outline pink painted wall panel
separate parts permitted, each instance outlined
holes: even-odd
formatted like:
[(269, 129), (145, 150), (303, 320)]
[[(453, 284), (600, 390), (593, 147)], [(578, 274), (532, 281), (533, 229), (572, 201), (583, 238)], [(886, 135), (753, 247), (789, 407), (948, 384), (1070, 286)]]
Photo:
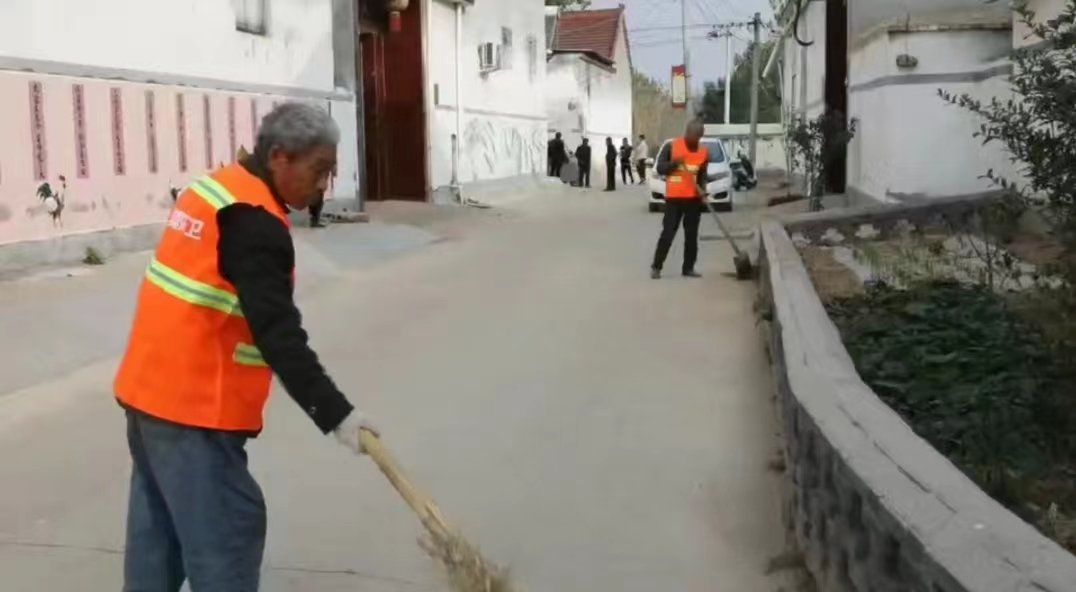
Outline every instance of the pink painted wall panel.
[(232, 163), (235, 155), (231, 152), (228, 134), (228, 119), (227, 115), (228, 107), (227, 95), (210, 95), (212, 107), (212, 118), (213, 142), (214, 166), (218, 166)]
[[(259, 121), (284, 97), (122, 82), (17, 73), (0, 73), (0, 131), (11, 140), (0, 144), (0, 244), (49, 239), (68, 234), (106, 230), (163, 222), (171, 207), (170, 186), (181, 187), (206, 171), (206, 125), (204, 96), (209, 98), (212, 165), (233, 162), (239, 145), (254, 150), (254, 113)], [(35, 119), (43, 125), (43, 164), (47, 182), (64, 206), (55, 214), (55, 200), (46, 200), (38, 192), (43, 182), (35, 177), (34, 141)], [(187, 172), (181, 170), (177, 98), (184, 95)], [(120, 144), (114, 140), (114, 105), (119, 104)], [(116, 169), (117, 148), (122, 148), (123, 168)], [(34, 113), (32, 98), (40, 97), (40, 110)], [(154, 127), (151, 132), (148, 111), (152, 106)], [(78, 123), (79, 106), (85, 114), (80, 127)], [(80, 99), (76, 99), (76, 86), (81, 87)]]
[(28, 193), (16, 203), (14, 199), (7, 199), (0, 197), (0, 228), (13, 224), (20, 219), (24, 224), (28, 221), (23, 209), (40, 203), (33, 194), (34, 181), (32, 177), (31, 129), (29, 113), (30, 109), (27, 77), (0, 77), (0, 103), (6, 107), (0, 110), (0, 135), (11, 140), (0, 143), (0, 196), (4, 196), (23, 188), (23, 193)]

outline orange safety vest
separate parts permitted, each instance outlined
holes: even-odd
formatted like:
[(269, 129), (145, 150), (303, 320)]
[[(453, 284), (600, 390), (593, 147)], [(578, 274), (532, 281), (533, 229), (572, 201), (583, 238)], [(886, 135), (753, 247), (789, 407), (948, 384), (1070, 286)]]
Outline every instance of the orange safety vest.
[(238, 164), (227, 166), (194, 182), (178, 197), (162, 237), (142, 283), (129, 343), (114, 384), (116, 397), (124, 405), (157, 418), (188, 426), (231, 431), (260, 431), (273, 373), (253, 343), (251, 331), (242, 313), (235, 287), (222, 277), (218, 267), (218, 210), (238, 202), (262, 207), (291, 228), (283, 208), (277, 203), (267, 185)]
[(670, 159), (674, 161), (680, 159), (683, 163), (679, 169), (669, 173), (666, 178), (666, 199), (691, 199), (699, 197), (699, 193), (696, 182), (697, 175), (703, 164), (708, 161), (708, 150), (701, 142), (694, 153), (688, 147), (685, 139), (681, 137), (672, 141)]

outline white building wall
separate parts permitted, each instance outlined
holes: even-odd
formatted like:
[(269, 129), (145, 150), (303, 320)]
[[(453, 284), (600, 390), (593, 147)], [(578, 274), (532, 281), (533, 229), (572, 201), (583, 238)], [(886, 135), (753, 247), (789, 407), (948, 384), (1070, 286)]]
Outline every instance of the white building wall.
[[(463, 184), (544, 173), (547, 124), (545, 109), (545, 48), (544, 5), (528, 0), (499, 0), (494, 2), (480, 1), (465, 8), (462, 26), (462, 101), (464, 105), (459, 179)], [(426, 46), (429, 110), (429, 139), (431, 184), (435, 190), (448, 186), (452, 178), (452, 137), (456, 132), (456, 111), (459, 100), (456, 89), (455, 7), (440, 0), (425, 0), (428, 8)], [(512, 37), (512, 60), (500, 69), (484, 74), (479, 71), (478, 46), (483, 43), (502, 44), (502, 28), (510, 29)]]
[[(782, 124), (759, 124), (757, 132), (756, 155), (756, 160), (754, 164), (757, 170), (782, 170), (786, 169), (784, 133)], [(706, 124), (704, 132), (706, 137), (715, 137), (723, 140), (725, 148), (734, 160), (741, 152), (746, 155), (749, 151), (750, 141), (750, 124)]]
[(234, 5), (228, 0), (5, 0), (0, 3), (0, 55), (37, 60), (242, 82), (333, 91), (332, 0), (267, 0), (267, 34), (263, 36), (237, 32)]
[(582, 133), (589, 119), (590, 103), (586, 91), (586, 78), (587, 66), (579, 56), (574, 54), (558, 54), (550, 57), (546, 63), (546, 112), (548, 116), (549, 136), (560, 132), (569, 150), (573, 150), (581, 143)]
[(592, 143), (604, 144), (605, 137), (612, 137), (619, 147), (621, 140), (626, 137), (631, 141), (632, 125), (632, 91), (631, 66), (625, 37), (622, 32), (618, 37), (615, 54), (615, 72), (610, 72), (593, 64), (587, 64), (590, 88), (590, 109), (586, 132)]
[(575, 150), (581, 143), (583, 137), (589, 138), (592, 148), (592, 179), (605, 178), (605, 138), (612, 137), (618, 149), (624, 137), (634, 146), (633, 127), (633, 100), (630, 57), (625, 37), (622, 33), (618, 38), (615, 54), (615, 68), (604, 67), (584, 58), (579, 54), (560, 54), (552, 56), (547, 63), (546, 109), (549, 117), (549, 133), (561, 132), (569, 150)]
[[(990, 169), (1004, 173), (1010, 166), (999, 144), (983, 146), (973, 135), (979, 128), (979, 120), (967, 111), (949, 105), (937, 95), (940, 88), (955, 94), (966, 93), (981, 100), (1007, 96), (1008, 61), (1003, 58), (1011, 43), (1010, 30), (995, 28), (988, 30), (883, 31), (852, 47), (850, 57), (849, 115), (858, 121), (857, 135), (849, 147), (848, 174), (849, 191), (882, 201), (969, 194), (991, 189), (989, 181), (979, 178)], [(912, 55), (920, 61), (915, 69), (900, 69), (895, 63), (899, 54)]]
[(814, 42), (809, 46), (800, 46), (790, 34), (784, 44), (785, 75), (783, 96), (787, 98), (785, 109), (793, 114), (815, 117), (822, 112), (824, 105), (825, 71), (826, 7), (824, 2), (811, 1), (803, 4), (801, 19), (799, 25), (799, 37), (806, 42)]
[[(784, 45), (786, 70), (784, 86), (792, 110), (813, 117), (821, 113), (824, 108), (826, 24), (826, 2), (822, 0), (803, 0), (801, 20), (799, 26), (800, 38), (814, 44), (809, 47), (801, 47), (789, 36)], [(1010, 11), (1006, 2), (986, 2), (980, 0), (857, 0), (848, 4), (848, 32), (850, 40), (859, 39), (885, 23), (915, 21), (925, 15), (965, 14), (968, 21), (995, 20), (1008, 17)], [(781, 3), (786, 26), (791, 26), (794, 10), (790, 0), (785, 0)], [(1055, 10), (1066, 0), (1027, 0), (1034, 7), (1038, 5), (1051, 7)]]
[(1009, 13), (1009, 2), (973, 0), (858, 0), (848, 3), (850, 35), (853, 40), (865, 34), (880, 23), (906, 20), (910, 16), (914, 19), (926, 14), (964, 13), (973, 12), (994, 17), (1006, 17)]
[[(979, 178), (989, 169), (1002, 172), (1012, 169), (999, 146), (985, 146), (971, 136), (980, 126), (975, 116), (943, 102), (936, 92), (940, 88), (986, 100), (1009, 94), (1005, 78), (1012, 33), (1006, 28), (1009, 14), (1007, 6), (985, 5), (978, 0), (909, 0), (899, 3), (882, 0), (865, 0), (849, 4), (849, 116), (857, 120), (858, 128), (847, 157), (849, 194), (881, 200), (966, 194), (990, 189), (989, 182)], [(805, 2), (799, 30), (802, 39), (816, 43), (805, 48), (786, 38), (784, 87), (788, 110), (814, 119), (824, 110), (826, 18), (824, 1)], [(898, 54), (909, 54), (919, 59), (918, 67), (905, 70), (895, 65)], [(1032, 0), (1039, 3), (1060, 3), (1064, 0)]]
[[(0, 3), (0, 106), (0, 128), (6, 137), (20, 139), (0, 145), (0, 245), (33, 241), (53, 241), (70, 235), (131, 230), (161, 224), (171, 207), (170, 186), (181, 186), (221, 164), (233, 161), (237, 147), (252, 148), (259, 120), (281, 101), (300, 100), (329, 110), (341, 128), (338, 171), (329, 197), (354, 199), (357, 195), (357, 122), (353, 93), (334, 86), (333, 0), (267, 0), (267, 26), (264, 36), (237, 31), (233, 3), (219, 0), (5, 0)], [(46, 182), (56, 189), (66, 184), (63, 218), (52, 221), (36, 192)]]

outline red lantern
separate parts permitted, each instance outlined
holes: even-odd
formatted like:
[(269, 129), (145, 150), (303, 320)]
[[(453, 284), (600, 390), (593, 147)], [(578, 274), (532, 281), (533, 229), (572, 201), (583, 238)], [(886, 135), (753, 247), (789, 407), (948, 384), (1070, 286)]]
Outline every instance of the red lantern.
[(400, 32), (402, 27), (401, 20), (401, 13), (409, 7), (409, 0), (387, 0), (387, 4), (389, 12), (389, 31), (395, 33)]

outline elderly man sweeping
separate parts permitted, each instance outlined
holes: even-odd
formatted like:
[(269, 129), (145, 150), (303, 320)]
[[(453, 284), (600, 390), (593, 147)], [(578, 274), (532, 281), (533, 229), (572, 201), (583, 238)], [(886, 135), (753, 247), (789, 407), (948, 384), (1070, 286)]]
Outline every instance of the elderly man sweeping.
[(684, 229), (684, 256), (681, 275), (688, 278), (702, 277), (695, 269), (698, 252), (698, 233), (702, 211), (705, 207), (708, 151), (701, 141), (704, 131), (703, 121), (695, 119), (687, 124), (684, 135), (663, 146), (658, 155), (655, 169), (657, 174), (665, 176), (666, 187), (663, 226), (656, 246), (651, 269), (651, 278), (660, 279), (665, 261), (681, 223)]
[(194, 181), (180, 194), (143, 281), (127, 350), (115, 381), (115, 396), (126, 411), (128, 443), (133, 462), (128, 511), (124, 576), (126, 592), (177, 592), (187, 579), (193, 592), (256, 592), (266, 535), (266, 510), (262, 493), (248, 470), (245, 443), (261, 431), (263, 411), (274, 372), (294, 400), (324, 433), (333, 433), (340, 443), (361, 455), (360, 429), (372, 429), (365, 415), (355, 410), (326, 374), (310, 347), (293, 299), (295, 255), (288, 218), (289, 208), (304, 209), (322, 197), (335, 164), (339, 131), (329, 115), (316, 107), (286, 102), (264, 117), (252, 156)]

